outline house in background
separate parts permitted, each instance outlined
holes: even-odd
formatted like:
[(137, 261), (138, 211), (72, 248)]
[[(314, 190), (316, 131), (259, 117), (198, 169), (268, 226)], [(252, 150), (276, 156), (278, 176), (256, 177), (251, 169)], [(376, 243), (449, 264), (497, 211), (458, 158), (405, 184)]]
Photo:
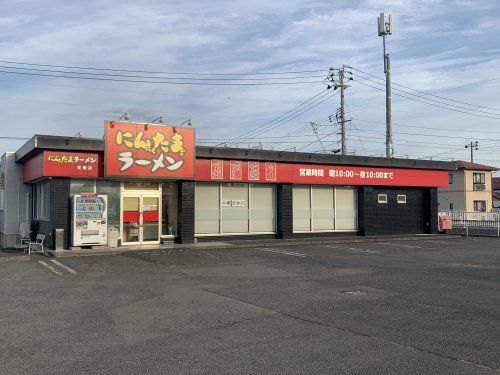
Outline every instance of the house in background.
[(493, 207), (492, 184), (492, 173), (500, 168), (464, 161), (456, 161), (457, 170), (449, 172), (449, 186), (438, 188), (438, 200), (439, 210), (444, 211), (448, 210), (486, 212), (491, 212)]

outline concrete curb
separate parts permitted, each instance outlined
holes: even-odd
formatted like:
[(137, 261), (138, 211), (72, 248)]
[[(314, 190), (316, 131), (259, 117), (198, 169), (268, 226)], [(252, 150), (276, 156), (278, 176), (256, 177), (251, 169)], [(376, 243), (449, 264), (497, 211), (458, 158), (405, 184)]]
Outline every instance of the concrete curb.
[(28, 261), (30, 260), (30, 256), (28, 255), (18, 255), (14, 256), (1, 256), (0, 259), (0, 263), (6, 262), (19, 261)]
[(241, 249), (265, 246), (288, 246), (341, 243), (363, 243), (380, 242), (403, 241), (426, 240), (434, 239), (445, 240), (451, 240), (462, 236), (446, 235), (414, 235), (412, 236), (392, 236), (370, 237), (340, 237), (310, 238), (287, 240), (262, 240), (234, 242), (205, 242), (194, 244), (155, 245), (140, 247), (134, 247), (110, 248), (86, 250), (62, 250), (58, 251), (50, 250), (48, 251), (51, 257), (69, 257), (90, 256), (117, 255), (137, 251), (147, 251), (171, 249), (205, 250), (228, 249)]

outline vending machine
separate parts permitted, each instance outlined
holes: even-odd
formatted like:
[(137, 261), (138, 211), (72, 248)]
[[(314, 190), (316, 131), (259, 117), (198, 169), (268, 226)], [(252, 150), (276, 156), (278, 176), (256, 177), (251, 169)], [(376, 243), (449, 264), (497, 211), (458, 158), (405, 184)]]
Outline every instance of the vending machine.
[(72, 195), (72, 246), (107, 245), (107, 195), (99, 195), (89, 194)]

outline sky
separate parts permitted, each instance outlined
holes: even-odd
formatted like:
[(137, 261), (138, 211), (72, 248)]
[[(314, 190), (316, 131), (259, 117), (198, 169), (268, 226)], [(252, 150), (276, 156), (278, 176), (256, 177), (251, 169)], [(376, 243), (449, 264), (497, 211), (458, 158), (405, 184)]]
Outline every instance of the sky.
[[(326, 90), (329, 69), (346, 66), (346, 77), (352, 77), (345, 92), (347, 124), (347, 152), (356, 155), (385, 155), (385, 89), (383, 65), (382, 40), (377, 34), (377, 18), (380, 12), (392, 15), (393, 33), (386, 39), (391, 61), (394, 153), (396, 157), (442, 160), (469, 160), (471, 154), (464, 144), (478, 141), (478, 150), (474, 151), (474, 161), (500, 167), (500, 3), (494, 0), (474, 1), (318, 1), (295, 0), (171, 1), (100, 1), (2, 0), (0, 19), (0, 90), (1, 136), (27, 138), (36, 133), (72, 136), (80, 132), (87, 137), (102, 137), (104, 119), (117, 119), (127, 111), (131, 121), (148, 122), (163, 115), (166, 124), (179, 124), (191, 118), (199, 144), (220, 144), (232, 147), (261, 147), (265, 149), (328, 152), (339, 149), (339, 129), (334, 117), (339, 105), (338, 90)], [(25, 64), (38, 64), (142, 71), (138, 73), (86, 70), (90, 75), (59, 73), (78, 70)], [(0, 140), (0, 152), (17, 150), (25, 140)], [(117, 75), (154, 77), (149, 79), (123, 78), (127, 80), (145, 80), (154, 82), (117, 82)], [(100, 73), (115, 75), (109, 80), (95, 80), (108, 77)]]

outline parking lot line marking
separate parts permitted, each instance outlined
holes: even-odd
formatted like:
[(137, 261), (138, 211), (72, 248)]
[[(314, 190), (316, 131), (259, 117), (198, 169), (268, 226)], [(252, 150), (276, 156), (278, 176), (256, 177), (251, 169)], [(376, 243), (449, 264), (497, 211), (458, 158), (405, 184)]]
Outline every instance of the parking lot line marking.
[(363, 249), (355, 248), (346, 248), (346, 249), (357, 252), (368, 253), (380, 253), (380, 251), (374, 250)]
[(261, 251), (270, 252), (287, 255), (299, 257), (306, 257), (307, 255), (305, 254), (293, 252), (289, 252), (276, 249), (268, 248), (256, 248), (256, 249)]
[(331, 249), (346, 250), (363, 253), (380, 253), (380, 251), (376, 250), (363, 249), (359, 248), (342, 246), (338, 245), (330, 245), (326, 244), (328, 245), (317, 245), (319, 246), (329, 248)]
[(334, 249), (342, 247), (340, 245), (326, 244), (320, 244), (315, 246), (322, 247), (330, 248)]
[(285, 251), (271, 248), (259, 248), (259, 250), (271, 252), (273, 252), (290, 255), (295, 256), (304, 257), (307, 255), (301, 253)]
[(62, 273), (44, 261), (38, 261), (41, 265), (47, 268), (51, 271), (56, 274), (61, 275)]
[(52, 262), (60, 267), (73, 274), (76, 274), (77, 272), (69, 267), (63, 264), (56, 260), (51, 260), (51, 262)]
[(384, 242), (379, 242), (376, 244), (381, 245), (396, 247), (401, 247), (411, 249), (422, 249), (422, 247), (415, 245), (400, 244), (396, 243)]

